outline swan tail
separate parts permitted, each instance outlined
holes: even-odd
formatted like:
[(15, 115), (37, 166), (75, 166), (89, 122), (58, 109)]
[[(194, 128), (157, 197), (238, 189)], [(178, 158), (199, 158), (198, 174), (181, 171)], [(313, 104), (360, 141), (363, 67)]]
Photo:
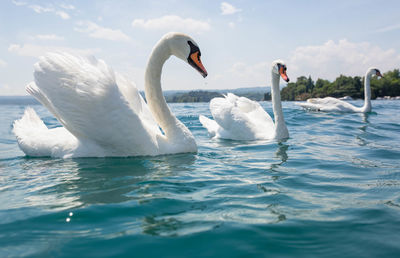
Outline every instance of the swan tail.
[(26, 155), (31, 156), (49, 156), (50, 154), (48, 148), (42, 148), (47, 143), (42, 139), (43, 135), (47, 134), (49, 130), (47, 127), (32, 108), (28, 107), (25, 111), (21, 119), (14, 121), (13, 128), (13, 132), (17, 139), (19, 145), (21, 149)]
[(202, 124), (204, 128), (206, 128), (210, 136), (210, 137), (214, 137), (216, 134), (219, 127), (219, 126), (216, 121), (210, 119), (202, 115), (200, 115), (199, 118), (200, 123)]
[(226, 100), (233, 104), (237, 103), (236, 102), (239, 98), (239, 97), (232, 93), (227, 93), (227, 95), (225, 97)]

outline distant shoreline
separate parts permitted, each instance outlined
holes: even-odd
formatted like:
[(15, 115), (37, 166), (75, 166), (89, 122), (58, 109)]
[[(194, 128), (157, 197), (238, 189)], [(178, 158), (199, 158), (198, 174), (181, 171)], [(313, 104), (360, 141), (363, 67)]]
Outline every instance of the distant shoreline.
[[(299, 76), (295, 82), (288, 83), (285, 87), (281, 87), (281, 97), (282, 101), (304, 101), (310, 98), (321, 97), (321, 98), (329, 96), (346, 100), (360, 99), (364, 99), (364, 87), (363, 78), (358, 76), (353, 77), (341, 75), (334, 81), (330, 81), (322, 79), (318, 79), (314, 82), (311, 77)], [(270, 86), (258, 86), (256, 87), (229, 89), (189, 90), (167, 90), (163, 91), (163, 95), (168, 103), (186, 103), (209, 102), (212, 98), (221, 97), (227, 93), (231, 93), (256, 101), (266, 101), (271, 100)], [(371, 99), (384, 100), (400, 100), (400, 73), (399, 69), (395, 69), (384, 73), (384, 77), (378, 80), (375, 76), (371, 80)], [(0, 96), (0, 104), (11, 104), (34, 105), (40, 104), (31, 96)], [(144, 91), (139, 91), (143, 98), (145, 97)]]
[[(167, 90), (163, 92), (164, 97), (168, 103), (188, 103), (205, 102), (209, 102), (212, 98), (222, 96), (228, 93), (233, 93), (239, 96), (243, 96), (256, 101), (268, 100), (270, 90), (270, 86), (261, 86), (257, 87), (242, 88), (232, 89), (228, 89), (192, 90)], [(17, 102), (14, 104), (20, 104), (21, 101), (26, 104), (40, 104), (33, 97), (29, 95), (23, 96), (0, 96), (0, 104), (7, 104), (13, 102)], [(145, 95), (143, 91), (140, 91), (140, 93), (144, 99)]]
[[(315, 81), (312, 80), (311, 76), (299, 76), (296, 81), (288, 83), (286, 87), (281, 90), (281, 99), (284, 100), (304, 101), (310, 98), (319, 98), (330, 97), (341, 98), (364, 99), (364, 78), (359, 76), (352, 77), (350, 76), (341, 75), (333, 81), (330, 81), (319, 78)], [(399, 69), (393, 69), (395, 70), (385, 72), (382, 78), (372, 77), (370, 81), (371, 99), (396, 99), (400, 94), (400, 73)]]
[[(220, 93), (209, 91), (204, 91), (198, 96), (192, 92), (188, 91), (189, 92), (183, 92), (171, 95), (168, 96), (169, 101), (167, 100), (168, 103), (206, 103), (211, 100), (208, 98), (201, 98), (204, 97), (204, 92), (207, 92), (206, 96), (211, 96), (216, 93), (215, 97), (222, 96), (222, 94)], [(34, 97), (27, 95), (29, 96), (0, 96), (0, 105), (41, 105)], [(393, 97), (389, 96), (385, 96), (383, 97), (377, 97), (376, 100), (400, 100), (400, 96)], [(255, 101), (271, 101), (264, 99), (255, 99)], [(350, 100), (363, 100), (361, 99), (347, 99)], [(261, 98), (261, 95), (257, 97)], [(287, 100), (285, 101), (292, 101), (292, 100)], [(299, 100), (293, 100), (294, 102)], [(175, 99), (175, 101), (170, 101)]]

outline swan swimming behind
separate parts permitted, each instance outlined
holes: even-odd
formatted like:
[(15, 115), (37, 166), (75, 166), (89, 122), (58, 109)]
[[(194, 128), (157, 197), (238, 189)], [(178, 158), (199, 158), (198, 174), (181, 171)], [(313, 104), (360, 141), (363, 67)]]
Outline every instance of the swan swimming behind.
[(365, 98), (363, 107), (356, 107), (349, 103), (342, 100), (331, 97), (319, 98), (313, 98), (309, 99), (304, 103), (295, 103), (306, 109), (317, 111), (332, 112), (365, 113), (370, 112), (372, 108), (371, 103), (371, 97), (370, 80), (373, 74), (382, 77), (383, 77), (379, 70), (376, 68), (369, 68), (366, 73), (365, 77), (364, 88), (364, 92)]
[(194, 137), (187, 127), (174, 116), (168, 107), (162, 93), (161, 84), (161, 74), (163, 65), (168, 58), (173, 55), (183, 60), (192, 66), (206, 78), (207, 72), (200, 59), (201, 53), (198, 46), (193, 39), (186, 35), (178, 33), (168, 33), (160, 39), (153, 49), (146, 68), (145, 77), (145, 90), (147, 105), (134, 84), (112, 70), (104, 61), (93, 58), (87, 58), (64, 53), (50, 53), (40, 58), (39, 62), (35, 64), (34, 81), (26, 86), (26, 90), (45, 106), (58, 120), (64, 126), (52, 129), (48, 129), (32, 108), (27, 108), (22, 118), (14, 122), (13, 131), (16, 136), (19, 146), (27, 156), (46, 156), (67, 158), (72, 157), (136, 156), (196, 152), (197, 148)]
[(289, 79), (286, 74), (286, 66), (282, 60), (277, 60), (272, 63), (271, 74), (272, 85), (271, 89), (272, 103), (275, 123), (269, 115), (261, 106), (259, 103), (244, 97), (239, 97), (231, 93), (224, 97), (214, 98), (210, 101), (210, 110), (214, 120), (212, 120), (202, 115), (199, 116), (200, 122), (207, 130), (211, 137), (236, 140), (257, 140), (284, 139), (290, 137), (287, 129), (283, 115), (281, 101), (279, 84), (280, 76), (288, 83)]

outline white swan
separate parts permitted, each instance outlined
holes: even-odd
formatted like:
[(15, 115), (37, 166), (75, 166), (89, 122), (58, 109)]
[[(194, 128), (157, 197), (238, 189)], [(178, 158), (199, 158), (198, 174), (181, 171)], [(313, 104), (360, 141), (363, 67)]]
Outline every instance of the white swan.
[(304, 103), (295, 103), (306, 109), (317, 111), (332, 112), (348, 112), (365, 113), (371, 111), (371, 97), (370, 80), (372, 75), (376, 75), (382, 77), (380, 71), (376, 68), (369, 68), (366, 73), (365, 77), (364, 88), (364, 96), (365, 94), (364, 105), (361, 107), (356, 107), (349, 103), (342, 100), (331, 97), (319, 98), (313, 98), (309, 99)]
[(289, 138), (289, 134), (283, 116), (279, 85), (280, 75), (287, 83), (289, 80), (286, 74), (286, 66), (282, 60), (277, 60), (272, 63), (271, 75), (272, 85), (271, 89), (273, 113), (274, 113), (275, 123), (266, 111), (261, 107), (259, 103), (248, 99), (244, 97), (239, 97), (229, 92), (224, 98), (215, 98), (210, 101), (210, 110), (214, 120), (212, 120), (200, 114), (199, 119), (201, 123), (208, 131), (211, 137), (236, 140), (279, 139)]
[(32, 108), (28, 108), (22, 118), (14, 122), (13, 131), (17, 138), (20, 147), (27, 156), (77, 157), (128, 156), (157, 155), (198, 151), (195, 140), (189, 129), (172, 114), (163, 96), (161, 86), (161, 74), (164, 63), (170, 56), (174, 55), (190, 64), (206, 78), (207, 73), (200, 60), (200, 51), (194, 40), (186, 35), (178, 33), (168, 33), (155, 45), (150, 56), (145, 74), (145, 90), (147, 101), (147, 105), (134, 84), (113, 71), (104, 61), (93, 58), (86, 58), (75, 56), (65, 53), (52, 53), (40, 58), (39, 62), (35, 64), (35, 83), (31, 83), (26, 87), (27, 91), (42, 103), (59, 121), (64, 127), (48, 129)]

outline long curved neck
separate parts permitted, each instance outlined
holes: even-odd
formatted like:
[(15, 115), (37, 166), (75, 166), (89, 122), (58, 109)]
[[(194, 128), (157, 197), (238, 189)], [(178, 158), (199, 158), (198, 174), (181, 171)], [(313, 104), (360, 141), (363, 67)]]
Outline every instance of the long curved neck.
[(275, 138), (278, 139), (287, 138), (290, 136), (289, 135), (285, 122), (282, 109), (280, 91), (279, 83), (280, 77), (279, 75), (273, 72), (271, 74), (272, 82), (271, 93), (273, 110), (275, 122)]
[(362, 108), (363, 112), (370, 112), (371, 110), (371, 93), (370, 82), (371, 76), (370, 71), (368, 71), (365, 76), (364, 89), (364, 96), (365, 94), (364, 100), (364, 104)]
[(168, 106), (163, 95), (161, 87), (161, 78), (162, 68), (166, 60), (171, 56), (171, 52), (169, 46), (164, 38), (157, 43), (152, 52), (148, 62), (145, 74), (145, 93), (147, 102), (150, 110), (153, 116), (158, 124), (163, 130), (167, 138), (171, 138), (180, 130), (178, 124), (180, 124), (179, 120), (173, 115)]

